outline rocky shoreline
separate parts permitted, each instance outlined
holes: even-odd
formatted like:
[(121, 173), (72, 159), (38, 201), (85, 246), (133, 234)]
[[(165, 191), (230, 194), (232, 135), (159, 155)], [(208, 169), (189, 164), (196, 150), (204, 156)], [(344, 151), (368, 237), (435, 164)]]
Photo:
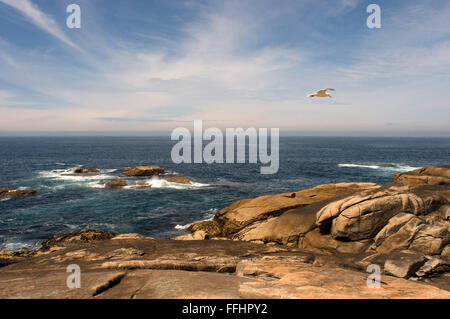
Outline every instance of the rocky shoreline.
[[(394, 174), (393, 183), (381, 186), (371, 183), (345, 183), (322, 185), (299, 191), (241, 200), (220, 210), (212, 220), (194, 224), (189, 227), (191, 234), (183, 235), (170, 240), (143, 238), (136, 234), (116, 235), (107, 231), (87, 230), (50, 238), (36, 251), (0, 252), (0, 298), (450, 298), (450, 166), (423, 168), (405, 173)], [(69, 289), (66, 285), (66, 268), (70, 263), (79, 265), (82, 272), (82, 289)], [(366, 285), (369, 265), (378, 265), (381, 270), (381, 288), (372, 288)], [(148, 167), (133, 173), (160, 174), (160, 168)]]

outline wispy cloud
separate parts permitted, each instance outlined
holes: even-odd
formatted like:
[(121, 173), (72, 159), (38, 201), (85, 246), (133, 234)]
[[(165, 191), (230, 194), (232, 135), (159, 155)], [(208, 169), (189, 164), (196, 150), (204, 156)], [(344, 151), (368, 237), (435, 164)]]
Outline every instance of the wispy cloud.
[(0, 0), (3, 3), (12, 7), (17, 10), (26, 17), (29, 18), (29, 21), (66, 44), (74, 48), (79, 49), (79, 47), (72, 42), (64, 33), (62, 30), (54, 20), (43, 12), (34, 4), (29, 0)]

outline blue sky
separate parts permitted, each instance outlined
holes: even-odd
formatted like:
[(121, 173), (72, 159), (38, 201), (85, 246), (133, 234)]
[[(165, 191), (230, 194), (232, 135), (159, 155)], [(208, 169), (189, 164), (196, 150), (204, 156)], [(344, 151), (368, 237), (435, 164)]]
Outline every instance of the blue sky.
[[(277, 127), (283, 132), (304, 132), (313, 133), (383, 135), (450, 136), (450, 105), (447, 94), (450, 83), (450, 2), (445, 0), (377, 1), (353, 0), (215, 1), (69, 0), (0, 0), (0, 131), (128, 131), (169, 131), (178, 126), (191, 127), (194, 119), (206, 120), (206, 126), (224, 127)], [(368, 29), (366, 8), (371, 2), (380, 5), (382, 12), (382, 29)], [(81, 29), (69, 29), (66, 25), (66, 8), (71, 2), (81, 6)], [(333, 99), (308, 99), (307, 94), (324, 87), (334, 87)]]

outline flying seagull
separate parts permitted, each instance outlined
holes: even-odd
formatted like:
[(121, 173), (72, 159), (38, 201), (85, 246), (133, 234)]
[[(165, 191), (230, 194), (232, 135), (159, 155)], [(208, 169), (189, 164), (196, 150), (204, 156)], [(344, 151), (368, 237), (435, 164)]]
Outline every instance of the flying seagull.
[(308, 97), (327, 97), (331, 98), (332, 96), (326, 91), (334, 91), (334, 89), (330, 88), (325, 88), (327, 89), (318, 90), (317, 92), (309, 94)]

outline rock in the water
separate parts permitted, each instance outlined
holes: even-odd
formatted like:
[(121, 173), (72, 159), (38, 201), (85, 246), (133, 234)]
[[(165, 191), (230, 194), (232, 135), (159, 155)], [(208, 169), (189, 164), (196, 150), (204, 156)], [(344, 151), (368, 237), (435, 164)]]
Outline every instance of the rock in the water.
[(127, 182), (124, 180), (118, 179), (114, 179), (106, 184), (106, 187), (113, 188), (119, 188), (127, 186)]
[(316, 221), (318, 225), (323, 225), (332, 220), (331, 231), (332, 236), (336, 238), (344, 238), (354, 240), (368, 239), (373, 237), (386, 225), (390, 218), (399, 213), (404, 212), (416, 215), (425, 213), (425, 205), (421, 197), (409, 192), (403, 188), (390, 187), (382, 190), (358, 194), (343, 199), (329, 204), (318, 212)]
[(124, 175), (129, 176), (150, 176), (164, 174), (165, 170), (164, 169), (160, 167), (155, 165), (150, 165), (152, 166), (138, 166), (131, 168), (126, 169), (123, 173)]
[(8, 197), (27, 196), (33, 194), (34, 194), (38, 191), (34, 190), (15, 189), (5, 188), (0, 188), (0, 197)]
[(100, 169), (94, 168), (78, 168), (74, 170), (75, 175), (76, 174), (86, 174), (97, 173), (97, 174), (101, 172)]
[(422, 185), (450, 185), (450, 166), (433, 166), (425, 168), (421, 168), (411, 171), (403, 173), (397, 173), (393, 175), (394, 182), (398, 184), (407, 185), (411, 187), (416, 187)]
[(411, 253), (407, 251), (403, 251), (401, 252), (397, 252), (392, 254), (389, 259), (385, 261), (384, 267), (384, 271), (388, 274), (401, 278), (407, 278), (413, 275), (424, 265), (427, 260), (423, 255)]
[(101, 240), (110, 239), (116, 236), (112, 231), (96, 230), (81, 230), (79, 231), (70, 233), (58, 236), (51, 237), (42, 243), (42, 250), (47, 250), (54, 246), (58, 246), (58, 244), (66, 242), (89, 242), (97, 240)]
[(192, 184), (192, 181), (189, 179), (185, 177), (179, 176), (175, 176), (171, 177), (168, 177), (164, 179), (168, 182), (183, 184)]
[(153, 186), (149, 183), (145, 182), (136, 182), (131, 184), (130, 183), (130, 187), (134, 189), (147, 189), (152, 187)]

